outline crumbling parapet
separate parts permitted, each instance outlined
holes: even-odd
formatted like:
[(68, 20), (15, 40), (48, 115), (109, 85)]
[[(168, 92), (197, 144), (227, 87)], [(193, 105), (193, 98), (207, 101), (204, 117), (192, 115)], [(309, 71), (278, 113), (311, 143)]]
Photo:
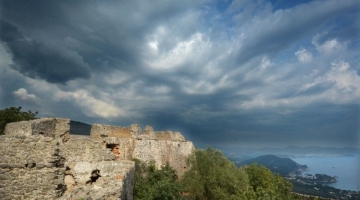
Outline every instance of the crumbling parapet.
[(94, 124), (91, 129), (90, 138), (100, 139), (108, 137), (123, 138), (143, 139), (154, 140), (161, 140), (182, 141), (186, 141), (184, 137), (178, 132), (168, 131), (170, 130), (164, 131), (154, 131), (152, 127), (147, 125), (144, 130), (141, 129), (139, 124), (132, 124), (132, 125), (128, 127), (114, 126), (98, 124)]
[(98, 124), (94, 124), (91, 129), (90, 136), (91, 138), (100, 139), (106, 137), (128, 138), (136, 138), (138, 134), (139, 136), (142, 132), (140, 127), (138, 124), (134, 124), (129, 127), (123, 127), (106, 125)]
[(70, 135), (70, 119), (58, 118), (43, 118), (39, 119), (27, 121), (24, 121), (9, 123), (6, 125), (4, 133), (6, 135), (21, 135), (26, 136), (35, 135), (41, 135), (45, 137), (49, 137), (55, 139), (60, 139), (62, 140), (58, 142), (65, 142), (69, 139)]
[(170, 130), (164, 131), (154, 131), (152, 127), (147, 125), (145, 128), (145, 130), (137, 137), (142, 139), (161, 140), (180, 141), (186, 141), (184, 137), (178, 132), (168, 131)]
[(194, 145), (190, 141), (186, 141), (184, 137), (179, 132), (167, 131), (154, 131), (151, 126), (146, 126), (143, 131), (138, 124), (134, 124), (128, 127), (121, 127), (97, 124), (92, 126), (91, 133), (91, 137), (103, 141), (108, 148), (112, 151), (118, 160), (129, 160), (135, 158), (139, 159), (145, 162), (155, 161), (155, 165), (159, 168), (167, 163), (174, 169), (179, 177), (187, 170), (186, 158), (191, 154), (194, 149)]

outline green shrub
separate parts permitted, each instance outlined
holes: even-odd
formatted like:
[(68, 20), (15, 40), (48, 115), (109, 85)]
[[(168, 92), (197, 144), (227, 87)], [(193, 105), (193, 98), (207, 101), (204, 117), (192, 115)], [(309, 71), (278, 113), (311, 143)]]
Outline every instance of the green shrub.
[(181, 187), (180, 183), (176, 179), (175, 170), (171, 168), (168, 163), (160, 169), (156, 169), (154, 160), (147, 164), (137, 159), (135, 159), (136, 166), (135, 171), (135, 180), (134, 195), (134, 199), (159, 200), (164, 200), (181, 199)]
[(15, 108), (17, 107), (11, 107), (0, 110), (0, 135), (3, 134), (4, 134), (5, 127), (7, 123), (21, 121), (31, 120), (36, 119), (36, 114), (37, 116), (38, 112), (33, 113), (32, 111), (23, 112), (21, 111), (21, 107)]
[(229, 161), (220, 151), (210, 148), (204, 150), (196, 150), (188, 159), (188, 163), (191, 167), (190, 170), (185, 173), (182, 179), (182, 183), (184, 190), (187, 195), (187, 199), (245, 199), (245, 195), (248, 188), (248, 179), (244, 169), (238, 169), (233, 162)]

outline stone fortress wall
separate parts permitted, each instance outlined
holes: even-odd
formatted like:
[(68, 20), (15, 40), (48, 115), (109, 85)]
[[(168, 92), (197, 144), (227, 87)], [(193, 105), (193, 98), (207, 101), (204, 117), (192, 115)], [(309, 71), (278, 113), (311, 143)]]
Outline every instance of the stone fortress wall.
[(4, 135), (0, 136), (0, 199), (78, 199), (90, 197), (94, 199), (133, 199), (133, 190), (135, 165), (132, 159), (137, 158), (146, 162), (154, 159), (157, 167), (163, 166), (168, 162), (176, 171), (179, 177), (186, 171), (186, 157), (193, 151), (194, 147), (190, 141), (186, 141), (180, 133), (168, 131), (155, 132), (149, 125), (143, 130), (136, 124), (126, 127), (119, 127), (96, 124), (92, 125), (90, 136), (74, 135), (70, 132), (70, 120), (59, 118), (42, 118), (36, 120), (17, 122), (7, 124)]

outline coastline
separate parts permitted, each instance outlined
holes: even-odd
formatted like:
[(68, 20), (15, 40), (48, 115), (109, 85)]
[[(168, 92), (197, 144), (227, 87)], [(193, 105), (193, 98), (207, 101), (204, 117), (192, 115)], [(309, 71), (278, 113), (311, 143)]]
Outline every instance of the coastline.
[(343, 190), (360, 191), (360, 180), (357, 178), (360, 177), (360, 157), (340, 156), (342, 157), (302, 157), (290, 158), (300, 164), (306, 164), (309, 169), (302, 172), (302, 175), (309, 174), (325, 174), (336, 178), (337, 182), (331, 183), (324, 183), (324, 184), (334, 188)]

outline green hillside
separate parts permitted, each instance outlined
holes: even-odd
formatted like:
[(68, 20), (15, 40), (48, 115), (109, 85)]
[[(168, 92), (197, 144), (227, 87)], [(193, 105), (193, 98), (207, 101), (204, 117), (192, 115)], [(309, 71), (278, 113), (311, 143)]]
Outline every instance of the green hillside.
[(276, 173), (278, 173), (283, 176), (287, 176), (291, 173), (299, 174), (303, 171), (308, 169), (307, 165), (301, 165), (297, 163), (289, 158), (281, 158), (277, 156), (273, 155), (265, 155), (250, 159), (240, 162), (239, 166), (243, 166), (253, 164), (251, 163), (256, 163), (260, 165), (263, 165), (272, 171)]

